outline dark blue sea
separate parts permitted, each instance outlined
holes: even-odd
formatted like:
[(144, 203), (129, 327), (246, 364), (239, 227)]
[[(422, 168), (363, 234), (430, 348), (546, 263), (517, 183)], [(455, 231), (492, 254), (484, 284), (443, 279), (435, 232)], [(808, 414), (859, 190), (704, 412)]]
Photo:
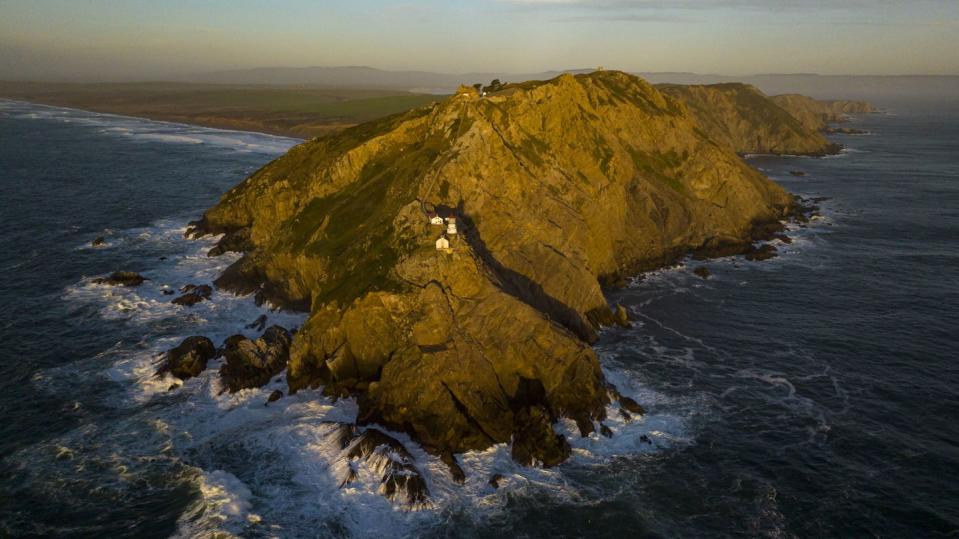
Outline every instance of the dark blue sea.
[[(0, 536), (73, 537), (421, 537), (725, 537), (927, 537), (959, 535), (959, 104), (880, 102), (887, 112), (856, 117), (852, 125), (872, 134), (833, 137), (848, 149), (831, 158), (751, 157), (750, 162), (796, 194), (824, 198), (821, 215), (803, 227), (793, 224), (777, 258), (759, 263), (733, 258), (687, 263), (647, 275), (609, 297), (629, 307), (634, 328), (605, 330), (597, 347), (608, 378), (648, 408), (642, 420), (611, 420), (614, 438), (575, 439), (572, 459), (549, 470), (517, 467), (504, 446), (460, 456), (469, 478), (463, 487), (452, 482), (441, 463), (410, 443), (433, 494), (433, 508), (407, 512), (378, 495), (375, 474), (363, 472), (354, 487), (338, 490), (323, 421), (353, 419), (357, 404), (304, 391), (265, 407), (266, 397), (277, 385), (220, 396), (214, 368), (174, 389), (153, 375), (160, 355), (187, 335), (202, 334), (221, 341), (261, 314), (288, 328), (302, 323), (303, 314), (263, 311), (251, 299), (218, 294), (193, 308), (173, 306), (164, 291), (211, 281), (234, 257), (206, 258), (211, 242), (183, 240), (184, 227), (230, 187), (293, 145), (296, 140), (0, 101)], [(137, 288), (111, 288), (92, 281), (119, 268), (141, 272), (149, 281)], [(493, 472), (505, 476), (498, 490), (486, 485)], [(691, 272), (702, 264), (713, 274), (705, 281)]]

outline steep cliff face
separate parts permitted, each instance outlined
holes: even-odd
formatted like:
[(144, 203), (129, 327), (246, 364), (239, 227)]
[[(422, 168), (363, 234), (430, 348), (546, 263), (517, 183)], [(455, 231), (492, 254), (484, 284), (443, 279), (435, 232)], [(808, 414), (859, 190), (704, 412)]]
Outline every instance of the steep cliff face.
[[(247, 253), (218, 280), (219, 287), (258, 295), (277, 304), (308, 307), (312, 316), (294, 338), (288, 375), (291, 389), (322, 386), (331, 394), (359, 394), (361, 419), (405, 430), (433, 451), (457, 452), (509, 441), (518, 431), (543, 433), (531, 458), (550, 464), (563, 459), (569, 447), (552, 433), (551, 422), (561, 416), (572, 417), (586, 433), (602, 418), (608, 395), (597, 359), (590, 347), (597, 325), (612, 318), (599, 283), (622, 274), (660, 265), (691, 249), (717, 250), (746, 243), (757, 228), (775, 222), (791, 209), (792, 197), (742, 161), (728, 145), (711, 139), (685, 106), (638, 78), (619, 72), (599, 72), (514, 85), (485, 98), (466, 88), (444, 102), (360, 126), (299, 145), (227, 193), (198, 223), (196, 233), (226, 233), (223, 245)], [(458, 218), (458, 234), (450, 236), (451, 252), (437, 250), (433, 244), (444, 228), (428, 224), (427, 210)]]
[(760, 153), (802, 155), (821, 155), (837, 151), (838, 147), (827, 140), (818, 130), (807, 127), (753, 86), (739, 83), (709, 85), (657, 85), (661, 91), (684, 103), (710, 138), (717, 142), (725, 144), (739, 153)]
[(878, 111), (870, 103), (863, 101), (825, 100), (816, 100), (807, 96), (796, 94), (784, 94), (769, 98), (776, 104), (798, 120), (808, 129), (815, 131), (821, 131), (830, 123), (842, 122), (847, 120), (847, 114), (873, 113)]

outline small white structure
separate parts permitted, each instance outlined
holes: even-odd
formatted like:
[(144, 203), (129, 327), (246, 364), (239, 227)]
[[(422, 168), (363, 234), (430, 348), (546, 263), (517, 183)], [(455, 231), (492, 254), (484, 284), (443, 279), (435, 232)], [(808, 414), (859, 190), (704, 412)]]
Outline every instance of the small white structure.
[(447, 234), (453, 234), (453, 235), (457, 234), (457, 229), (456, 218), (453, 216), (447, 218)]
[(446, 251), (450, 250), (450, 245), (449, 240), (444, 236), (442, 236), (436, 240), (436, 250), (442, 251)]
[(444, 221), (443, 218), (438, 215), (434, 213), (433, 212), (430, 216), (430, 223), (433, 225), (443, 225)]

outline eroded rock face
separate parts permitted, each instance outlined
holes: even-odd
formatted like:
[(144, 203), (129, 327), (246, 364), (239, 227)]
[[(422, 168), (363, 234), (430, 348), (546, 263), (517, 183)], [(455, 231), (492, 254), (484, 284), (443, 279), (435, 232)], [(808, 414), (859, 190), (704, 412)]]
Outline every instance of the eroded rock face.
[(216, 348), (209, 338), (201, 336), (193, 336), (187, 338), (174, 348), (167, 352), (165, 362), (158, 371), (158, 375), (168, 372), (182, 380), (197, 376), (205, 369), (208, 361), (216, 356)]
[(726, 83), (710, 85), (658, 85), (659, 89), (683, 102), (712, 139), (729, 147), (740, 153), (757, 153), (803, 155), (824, 155), (837, 152), (840, 148), (826, 139), (816, 127), (810, 127), (794, 117), (754, 86), (738, 83)]
[(225, 341), (222, 352), (226, 362), (220, 369), (220, 375), (227, 389), (232, 393), (243, 389), (259, 387), (267, 383), (275, 375), (282, 371), (287, 364), (292, 337), (289, 331), (279, 326), (271, 326), (255, 341), (240, 335), (234, 335)]
[[(467, 88), (443, 103), (382, 119), (299, 145), (230, 191), (196, 224), (192, 234), (235, 233), (249, 238), (251, 249), (216, 281), (217, 286), (281, 305), (309, 307), (311, 316), (293, 340), (287, 377), (291, 390), (322, 386), (329, 395), (358, 395), (361, 423), (377, 423), (409, 433), (426, 448), (443, 455), (513, 441), (518, 457), (551, 464), (563, 459), (569, 450), (551, 429), (555, 418), (572, 417), (585, 434), (603, 417), (608, 398), (599, 363), (589, 344), (596, 339), (596, 324), (615, 323), (600, 283), (664, 264), (695, 249), (749, 249), (755, 232), (793, 211), (793, 198), (743, 162), (730, 147), (712, 141), (685, 107), (637, 77), (608, 71), (510, 86), (485, 99)], [(433, 208), (457, 217), (457, 234), (451, 234), (449, 252), (434, 248), (439, 231), (425, 217)], [(255, 361), (254, 342), (240, 339), (232, 344), (239, 372)], [(541, 388), (535, 400), (523, 398), (530, 387)]]

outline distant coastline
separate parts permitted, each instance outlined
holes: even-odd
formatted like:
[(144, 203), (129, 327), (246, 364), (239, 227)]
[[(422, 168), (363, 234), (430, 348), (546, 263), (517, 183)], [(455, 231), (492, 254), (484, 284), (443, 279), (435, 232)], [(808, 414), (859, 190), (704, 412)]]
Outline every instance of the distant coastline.
[(437, 96), (390, 90), (349, 88), (291, 87), (268, 87), (249, 85), (225, 85), (158, 82), (154, 83), (88, 84), (12, 82), (0, 82), (0, 97), (29, 103), (221, 129), (251, 132), (303, 139), (332, 133), (363, 122), (428, 104), (441, 98)]

